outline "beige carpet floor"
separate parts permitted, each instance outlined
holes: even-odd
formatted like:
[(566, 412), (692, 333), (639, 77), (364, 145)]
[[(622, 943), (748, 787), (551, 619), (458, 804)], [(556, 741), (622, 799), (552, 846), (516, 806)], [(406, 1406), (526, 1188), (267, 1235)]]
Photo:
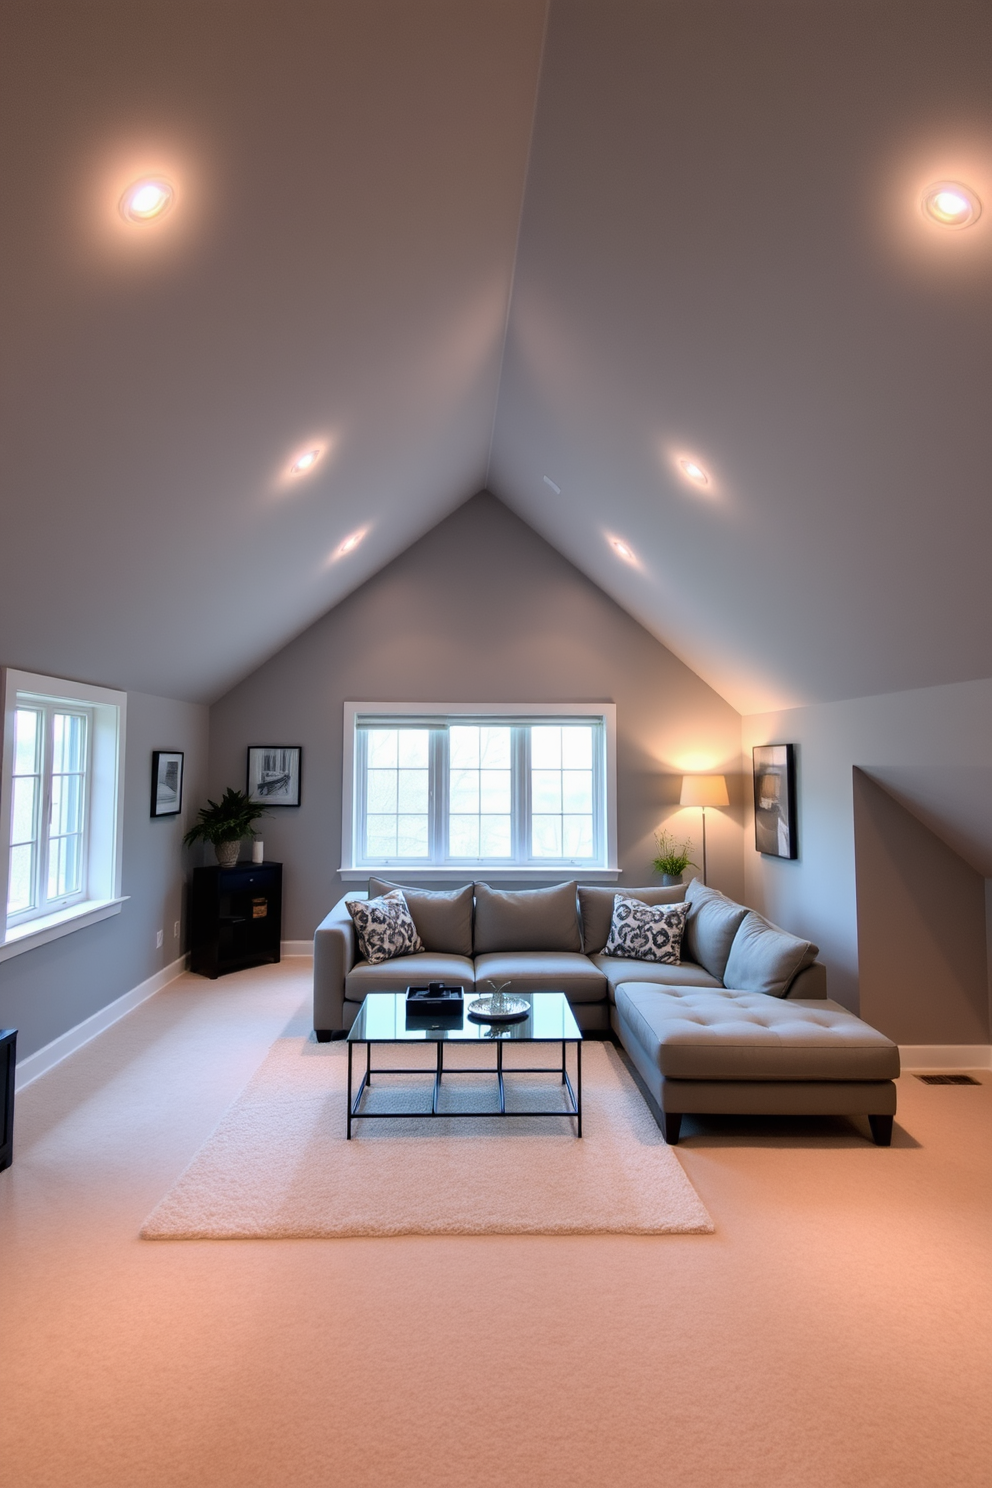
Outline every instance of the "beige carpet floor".
[(980, 1087), (929, 1087), (904, 1076), (892, 1148), (874, 1148), (863, 1125), (839, 1120), (687, 1120), (677, 1156), (716, 1224), (713, 1235), (407, 1236), (386, 1239), (142, 1242), (139, 1226), (187, 1166), (281, 1035), (304, 1035), (309, 967), (302, 961), (221, 978), (183, 977), (26, 1090), (17, 1102), (15, 1166), (0, 1175), (0, 1481), (9, 1488), (571, 1488), (989, 1488), (992, 1433), (992, 1075), (980, 1071)]
[[(282, 1037), (190, 1166), (141, 1229), (147, 1239), (202, 1239), (486, 1234), (711, 1233), (712, 1223), (613, 1047), (592, 1041), (583, 1047), (583, 1138), (576, 1139), (569, 1119), (515, 1118), (357, 1121), (351, 1142), (345, 1135), (347, 1045)], [(383, 1111), (429, 1110), (433, 1079), (424, 1073), (434, 1062), (434, 1045), (377, 1046), (373, 1063), (410, 1069), (411, 1075), (374, 1077), (362, 1108)], [(447, 1044), (441, 1110), (495, 1109), (497, 1101), (495, 1078), (456, 1071), (495, 1065), (495, 1048)], [(551, 1064), (558, 1050), (549, 1046), (506, 1045), (504, 1053), (507, 1110), (558, 1110), (562, 1104), (561, 1077), (512, 1073), (513, 1065)], [(356, 1053), (356, 1071), (364, 1066), (364, 1046)]]

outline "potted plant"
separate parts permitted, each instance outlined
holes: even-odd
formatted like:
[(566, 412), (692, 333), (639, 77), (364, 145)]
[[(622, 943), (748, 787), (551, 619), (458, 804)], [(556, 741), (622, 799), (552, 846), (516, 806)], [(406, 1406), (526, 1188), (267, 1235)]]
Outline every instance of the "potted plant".
[(237, 862), (242, 838), (257, 836), (253, 824), (267, 809), (252, 802), (247, 793), (228, 788), (219, 802), (209, 799), (207, 807), (200, 808), (197, 821), (184, 836), (184, 844), (189, 845), (201, 840), (213, 844), (219, 865), (223, 867), (231, 867)]
[(691, 839), (687, 838), (682, 843), (677, 843), (673, 835), (663, 829), (656, 837), (658, 852), (652, 863), (654, 871), (663, 874), (663, 885), (675, 885), (682, 882), (682, 876), (688, 865), (698, 866), (690, 859)]

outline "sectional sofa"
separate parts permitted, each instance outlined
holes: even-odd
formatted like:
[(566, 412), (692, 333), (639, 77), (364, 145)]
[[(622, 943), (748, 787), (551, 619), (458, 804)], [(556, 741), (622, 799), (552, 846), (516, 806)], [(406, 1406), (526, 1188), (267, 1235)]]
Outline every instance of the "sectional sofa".
[[(688, 1113), (831, 1114), (867, 1116), (876, 1143), (889, 1144), (899, 1063), (898, 1046), (826, 997), (826, 973), (815, 946), (780, 929), (696, 879), (686, 886), (623, 888), (622, 893), (651, 905), (689, 902), (681, 963), (674, 965), (605, 955), (616, 889), (567, 883), (543, 889), (507, 893), (480, 882), (445, 893), (402, 887), (424, 950), (374, 965), (360, 959), (347, 901), (363, 894), (347, 894), (318, 927), (314, 941), (314, 1028), (318, 1041), (344, 1036), (366, 994), (439, 980), (475, 988), (508, 981), (514, 994), (553, 990), (566, 993), (577, 1021), (588, 1036), (617, 1036), (661, 1113), (668, 1141), (678, 1141), (682, 1116)], [(372, 877), (368, 898), (400, 886)]]

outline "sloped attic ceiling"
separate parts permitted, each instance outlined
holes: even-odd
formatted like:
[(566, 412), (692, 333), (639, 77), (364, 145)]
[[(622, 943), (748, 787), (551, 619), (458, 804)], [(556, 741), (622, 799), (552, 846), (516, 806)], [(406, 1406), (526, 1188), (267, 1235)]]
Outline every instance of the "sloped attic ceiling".
[[(744, 713), (992, 676), (992, 619), (988, 575), (992, 533), (992, 9), (985, 0), (849, 0), (605, 4), (574, 2), (552, 6), (489, 484)], [(949, 178), (973, 186), (986, 208), (974, 226), (954, 231), (926, 221), (919, 204), (927, 184)], [(703, 488), (680, 475), (678, 457), (694, 459), (711, 477)], [(625, 565), (607, 543), (618, 537), (637, 559)]]
[[(86, 0), (29, 0), (5, 7), (0, 86), (4, 234), (0, 661), (196, 701), (216, 697), (477, 489), (485, 478), (546, 11), (531, 0)], [(158, 222), (127, 225), (117, 209), (122, 191), (145, 173), (164, 173), (176, 185), (176, 206)], [(306, 477), (287, 478), (290, 461), (313, 446), (326, 453)], [(336, 559), (341, 542), (364, 531), (360, 546)]]
[[(1, 81), (4, 236), (0, 660), (188, 699), (214, 698), (488, 481), (489, 486), (741, 710), (992, 675), (986, 584), (992, 241), (992, 11), (982, 2), (554, 0), (541, 64), (544, 0), (142, 0), (7, 4)], [(987, 208), (967, 231), (938, 230), (918, 210), (922, 187), (944, 177), (966, 180)], [(116, 208), (125, 185), (153, 170), (174, 179), (177, 205), (161, 222), (128, 228)], [(693, 456), (711, 476), (702, 492), (678, 477), (676, 459)], [(309, 475), (289, 478), (290, 461), (309, 447), (325, 451)]]

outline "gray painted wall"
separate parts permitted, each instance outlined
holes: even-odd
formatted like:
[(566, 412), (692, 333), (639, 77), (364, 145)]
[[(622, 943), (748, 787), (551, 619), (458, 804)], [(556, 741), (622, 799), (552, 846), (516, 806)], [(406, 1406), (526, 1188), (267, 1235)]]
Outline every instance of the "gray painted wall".
[[(854, 771), (857, 767), (891, 791), (980, 875), (985, 874), (983, 844), (963, 831), (970, 800), (972, 820), (982, 818), (992, 775), (992, 681), (977, 681), (749, 716), (742, 721), (745, 760), (756, 743), (793, 742), (798, 746), (799, 859), (790, 862), (757, 855), (750, 826), (745, 831), (744, 862), (747, 900), (784, 926), (815, 939), (828, 966), (830, 995), (857, 1011), (859, 1007), (857, 886), (854, 814)], [(936, 980), (915, 997), (914, 1027), (930, 1029), (925, 1043), (968, 1043), (946, 984)], [(887, 992), (871, 989), (872, 1015), (900, 1027), (902, 994), (895, 974)], [(946, 892), (932, 860), (930, 867), (915, 870), (929, 878), (940, 905)], [(988, 1004), (977, 1012), (976, 1042), (989, 1040)]]
[(864, 1018), (901, 1044), (984, 1043), (988, 1041), (988, 979), (985, 914), (985, 879), (864, 772), (855, 768), (853, 782), (857, 893), (860, 1006)]
[[(137, 693), (128, 693), (123, 864), (123, 893), (130, 896), (120, 914), (0, 963), (0, 1026), (19, 1028), (18, 1058), (25, 1058), (156, 973), (181, 955), (185, 940), (183, 831), (202, 798), (206, 767), (208, 714), (206, 707)], [(152, 820), (149, 813), (151, 754), (154, 749), (185, 750), (184, 811), (181, 817)], [(162, 950), (156, 949), (155, 938), (158, 928), (165, 930)], [(172, 926), (178, 918), (182, 924), (180, 938), (174, 938)]]
[(285, 938), (306, 939), (340, 894), (342, 706), (346, 700), (489, 702), (611, 701), (617, 703), (620, 884), (645, 882), (659, 822), (694, 834), (698, 850), (699, 811), (680, 812), (677, 803), (683, 769), (731, 772), (735, 805), (708, 817), (709, 880), (735, 897), (741, 896), (740, 718), (734, 709), (501, 503), (485, 492), (473, 498), (214, 705), (211, 711), (210, 794), (245, 781), (245, 748), (253, 742), (303, 745), (302, 809), (275, 813), (261, 824), (267, 856), (285, 862)]

